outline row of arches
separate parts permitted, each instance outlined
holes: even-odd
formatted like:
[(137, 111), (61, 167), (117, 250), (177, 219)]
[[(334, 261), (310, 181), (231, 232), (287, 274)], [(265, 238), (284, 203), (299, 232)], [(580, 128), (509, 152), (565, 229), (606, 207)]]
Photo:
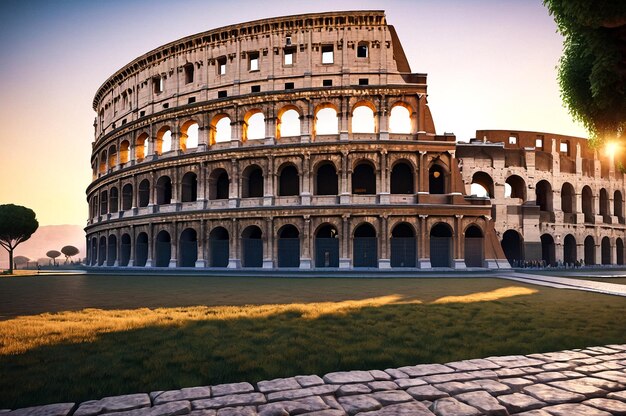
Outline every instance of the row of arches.
[[(567, 234), (563, 239), (561, 258), (563, 263), (568, 264), (583, 263), (586, 265), (594, 265), (598, 264), (607, 265), (614, 264), (621, 265), (625, 264), (624, 240), (619, 237), (615, 239), (614, 250), (610, 238), (606, 236), (599, 239), (600, 253), (600, 259), (597, 258), (597, 247), (595, 238), (589, 235), (585, 237), (582, 244), (584, 246), (581, 254), (577, 248), (578, 244), (575, 237), (571, 234)], [(516, 230), (507, 230), (504, 234), (501, 242), (504, 253), (511, 264), (515, 266), (520, 264), (525, 261), (525, 253), (523, 237)], [(548, 234), (544, 234), (540, 236), (541, 246), (541, 258), (545, 264), (553, 266), (557, 264), (557, 250), (553, 235)]]
[[(572, 184), (568, 182), (563, 183), (560, 190), (560, 204), (554, 205), (554, 192), (549, 180), (539, 180), (535, 187), (535, 200), (541, 211), (550, 212), (560, 208), (563, 213), (574, 214), (580, 211), (585, 215), (585, 222), (593, 223), (595, 214), (602, 215), (604, 223), (609, 223), (611, 214), (621, 219), (624, 218), (624, 208), (623, 193), (619, 190), (614, 190), (612, 197), (612, 205), (610, 194), (605, 188), (601, 188), (598, 193), (598, 205), (596, 210), (595, 196), (590, 185), (584, 185), (580, 191), (581, 207), (577, 210), (577, 192)], [(490, 175), (482, 171), (474, 173), (472, 180), (472, 193), (493, 198), (495, 192), (494, 182)], [(517, 175), (511, 175), (505, 181), (505, 197), (518, 198), (525, 202), (527, 198), (525, 179)]]
[[(119, 148), (114, 144), (101, 150), (94, 163), (94, 172), (102, 174), (118, 165), (124, 165), (132, 159), (131, 150), (134, 151), (134, 160), (140, 162), (149, 154), (161, 155), (172, 150), (186, 151), (197, 147), (201, 141), (199, 134), (202, 130), (199, 126), (199, 120), (191, 119), (182, 123), (175, 134), (174, 126), (166, 125), (160, 127), (153, 138), (146, 132), (139, 133), (135, 140), (124, 139), (119, 144)], [(303, 124), (307, 118), (303, 109), (290, 103), (279, 110), (273, 122), (275, 131), (269, 134), (277, 139), (300, 136), (305, 128)], [(372, 102), (365, 100), (356, 102), (349, 113), (349, 133), (362, 134), (377, 134), (380, 130), (379, 113)], [(335, 104), (326, 102), (316, 106), (313, 112), (313, 121), (310, 132), (312, 136), (335, 135), (339, 134), (341, 112)], [(391, 105), (389, 113), (388, 129), (391, 134), (416, 134), (416, 114), (414, 109), (405, 101), (398, 101)], [(232, 113), (223, 112), (213, 116), (205, 128), (208, 132), (206, 139), (208, 145), (232, 141), (236, 133), (233, 127), (237, 125), (236, 118)], [(253, 108), (244, 113), (240, 132), (242, 141), (263, 139), (268, 136), (266, 115), (262, 108)]]
[[(155, 205), (171, 204), (174, 193), (174, 184), (170, 176), (164, 175), (158, 178), (151, 189), (150, 179), (144, 179), (139, 182), (135, 196), (131, 182), (121, 186), (121, 198), (117, 186), (112, 186), (91, 198), (91, 218), (98, 216), (150, 205), (151, 199)], [(364, 159), (356, 162), (351, 175), (351, 193), (357, 195), (377, 195), (377, 176), (374, 162)], [(314, 166), (313, 195), (339, 195), (340, 176), (333, 161), (325, 160)], [(391, 194), (415, 194), (415, 187), (417, 171), (410, 162), (401, 160), (393, 165), (389, 179), (389, 187)], [(265, 173), (259, 165), (251, 164), (246, 167), (240, 176), (240, 198), (261, 197), (265, 195)], [(293, 163), (289, 162), (280, 166), (277, 170), (277, 183), (276, 196), (298, 196), (301, 192), (302, 175)], [(216, 168), (208, 175), (208, 200), (221, 200), (230, 198), (233, 179), (225, 168)], [(429, 194), (442, 194), (448, 192), (448, 173), (445, 167), (435, 163), (429, 168)], [(180, 182), (179, 202), (192, 202), (198, 200), (199, 186), (198, 175), (194, 172), (186, 172)]]
[[(177, 259), (173, 258), (173, 237), (167, 230), (161, 230), (156, 234), (151, 251), (148, 233), (140, 232), (133, 243), (130, 234), (124, 232), (119, 239), (115, 234), (91, 238), (89, 264), (96, 266), (129, 266), (144, 267), (150, 265), (157, 267), (196, 267), (199, 256), (198, 232), (193, 228), (186, 228), (179, 234), (177, 249)], [(239, 254), (231, 253), (231, 237), (227, 229), (221, 226), (213, 227), (208, 236), (208, 267), (228, 267), (233, 258), (240, 258), (241, 267), (250, 268), (264, 267), (264, 234), (260, 226), (252, 225), (245, 228), (240, 235)], [(402, 222), (392, 228), (390, 239), (390, 265), (394, 268), (413, 268), (418, 266), (416, 232), (412, 225)], [(372, 224), (365, 222), (355, 228), (352, 237), (352, 263), (355, 268), (378, 268), (379, 255), (378, 232)], [(313, 265), (317, 268), (339, 268), (341, 238), (337, 228), (327, 223), (318, 227), (313, 236)], [(299, 268), (301, 260), (302, 234), (294, 224), (286, 224), (277, 231), (275, 264), (279, 268)], [(453, 230), (447, 223), (437, 223), (430, 229), (430, 267), (453, 267)], [(474, 224), (468, 226), (464, 232), (465, 254), (466, 267), (483, 267), (484, 259), (483, 242), (484, 236), (481, 228)]]

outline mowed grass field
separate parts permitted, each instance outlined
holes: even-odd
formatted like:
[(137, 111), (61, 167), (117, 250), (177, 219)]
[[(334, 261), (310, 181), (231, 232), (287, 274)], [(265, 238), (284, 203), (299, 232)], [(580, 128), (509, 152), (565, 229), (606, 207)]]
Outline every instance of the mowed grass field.
[(240, 381), (254, 381), (303, 374), (322, 374), (333, 371), (356, 369), (380, 369), (431, 362), (442, 362), (493, 355), (522, 354), (626, 342), (626, 298), (577, 291), (553, 289), (490, 278), (367, 279), (257, 278), (226, 278), (191, 276), (86, 276), (0, 278), (0, 408), (14, 408), (46, 403), (95, 399), (105, 396)]

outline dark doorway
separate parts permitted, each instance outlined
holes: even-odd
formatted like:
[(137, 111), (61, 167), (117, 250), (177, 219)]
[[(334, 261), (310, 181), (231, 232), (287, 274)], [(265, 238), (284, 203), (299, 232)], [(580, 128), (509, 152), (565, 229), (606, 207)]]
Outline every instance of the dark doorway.
[(542, 259), (546, 266), (555, 266), (555, 245), (554, 240), (552, 236), (548, 234), (541, 235)]
[(368, 223), (364, 223), (357, 227), (354, 232), (353, 247), (353, 261), (354, 267), (366, 267), (373, 268), (378, 267), (377, 242), (376, 231), (372, 225)]
[(584, 259), (585, 265), (595, 265), (595, 243), (593, 237), (589, 236), (588, 235), (584, 241), (584, 251), (585, 257)]
[(257, 226), (249, 226), (242, 232), (242, 267), (262, 267), (263, 257), (263, 249), (262, 230)]
[(439, 223), (431, 228), (430, 235), (430, 255), (431, 267), (451, 267), (452, 257), (452, 230), (447, 224)]
[(577, 252), (576, 241), (574, 237), (569, 233), (564, 239), (564, 262), (570, 265), (574, 265), (578, 259), (577, 256)]
[(507, 259), (511, 265), (511, 266), (516, 267), (520, 266), (520, 264), (524, 259), (523, 248), (522, 243), (522, 239), (520, 235), (517, 231), (513, 230), (507, 230), (504, 234), (501, 243), (502, 248)]
[(155, 267), (168, 267), (171, 257), (171, 239), (170, 235), (167, 231), (163, 230), (157, 234), (155, 245)]
[(327, 224), (319, 228), (315, 240), (315, 267), (339, 267), (339, 240), (337, 230), (331, 225)]
[(471, 225), (466, 229), (464, 243), (465, 261), (466, 267), (484, 267), (484, 239), (482, 231), (477, 225)]
[(416, 262), (417, 244), (413, 227), (406, 223), (401, 223), (393, 227), (391, 241), (391, 267), (416, 267)]
[(285, 225), (278, 231), (278, 254), (277, 259), (279, 268), (285, 267), (296, 268), (300, 267), (300, 242), (298, 229), (292, 225)]
[(197, 234), (194, 229), (188, 228), (183, 231), (180, 236), (179, 243), (179, 251), (178, 255), (179, 259), (179, 267), (194, 267), (198, 257), (197, 253), (198, 245), (197, 238)]
[(122, 234), (120, 241), (120, 257), (119, 266), (125, 267), (129, 264), (131, 252), (131, 239), (129, 234)]
[(145, 267), (147, 262), (148, 256), (148, 238), (147, 234), (142, 232), (143, 233), (138, 234), (136, 241), (135, 255), (136, 257), (134, 265), (140, 267)]
[(229, 262), (229, 233), (224, 227), (216, 227), (209, 233), (209, 244), (210, 256), (209, 267), (227, 267)]

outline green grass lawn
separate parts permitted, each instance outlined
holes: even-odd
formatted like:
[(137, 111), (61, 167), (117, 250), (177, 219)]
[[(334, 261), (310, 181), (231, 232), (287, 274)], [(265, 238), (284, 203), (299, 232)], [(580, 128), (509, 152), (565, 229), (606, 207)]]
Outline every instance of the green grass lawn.
[[(0, 302), (5, 320), (0, 322), (0, 409), (66, 401), (80, 401), (112, 395), (239, 381), (253, 381), (303, 374), (322, 374), (336, 370), (379, 369), (431, 362), (442, 362), (493, 355), (522, 354), (626, 342), (626, 298), (569, 290), (560, 290), (495, 279), (330, 279), (211, 278), (171, 276), (85, 277), (68, 276), (59, 280), (39, 277), (27, 284), (20, 278), (0, 282)], [(20, 307), (19, 318), (10, 310), (21, 293), (30, 306)], [(30, 303), (47, 297), (48, 303)], [(46, 308), (57, 313), (41, 314)]]

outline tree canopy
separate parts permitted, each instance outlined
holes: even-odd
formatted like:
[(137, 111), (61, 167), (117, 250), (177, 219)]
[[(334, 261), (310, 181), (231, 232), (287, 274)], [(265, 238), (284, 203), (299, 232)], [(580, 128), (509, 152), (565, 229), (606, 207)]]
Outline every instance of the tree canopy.
[(0, 246), (4, 247), (9, 253), (9, 273), (13, 273), (13, 250), (21, 243), (29, 239), (37, 229), (39, 225), (34, 212), (30, 209), (22, 206), (10, 204), (0, 205)]
[(62, 247), (61, 252), (62, 253), (64, 254), (66, 258), (66, 262), (72, 257), (76, 255), (80, 252), (78, 248), (74, 246), (69, 245), (67, 246)]
[(626, 123), (626, 1), (606, 0), (597, 0), (593, 2), (586, 0), (544, 0), (544, 4), (554, 17), (560, 33), (565, 37), (563, 54), (561, 58), (558, 75), (562, 98), (571, 115), (586, 126), (593, 141), (598, 144), (608, 139), (624, 139)]
[(56, 261), (55, 259), (61, 255), (61, 252), (60, 252), (56, 250), (51, 250), (46, 253), (46, 256), (52, 259), (53, 259), (53, 264), (56, 265)]

